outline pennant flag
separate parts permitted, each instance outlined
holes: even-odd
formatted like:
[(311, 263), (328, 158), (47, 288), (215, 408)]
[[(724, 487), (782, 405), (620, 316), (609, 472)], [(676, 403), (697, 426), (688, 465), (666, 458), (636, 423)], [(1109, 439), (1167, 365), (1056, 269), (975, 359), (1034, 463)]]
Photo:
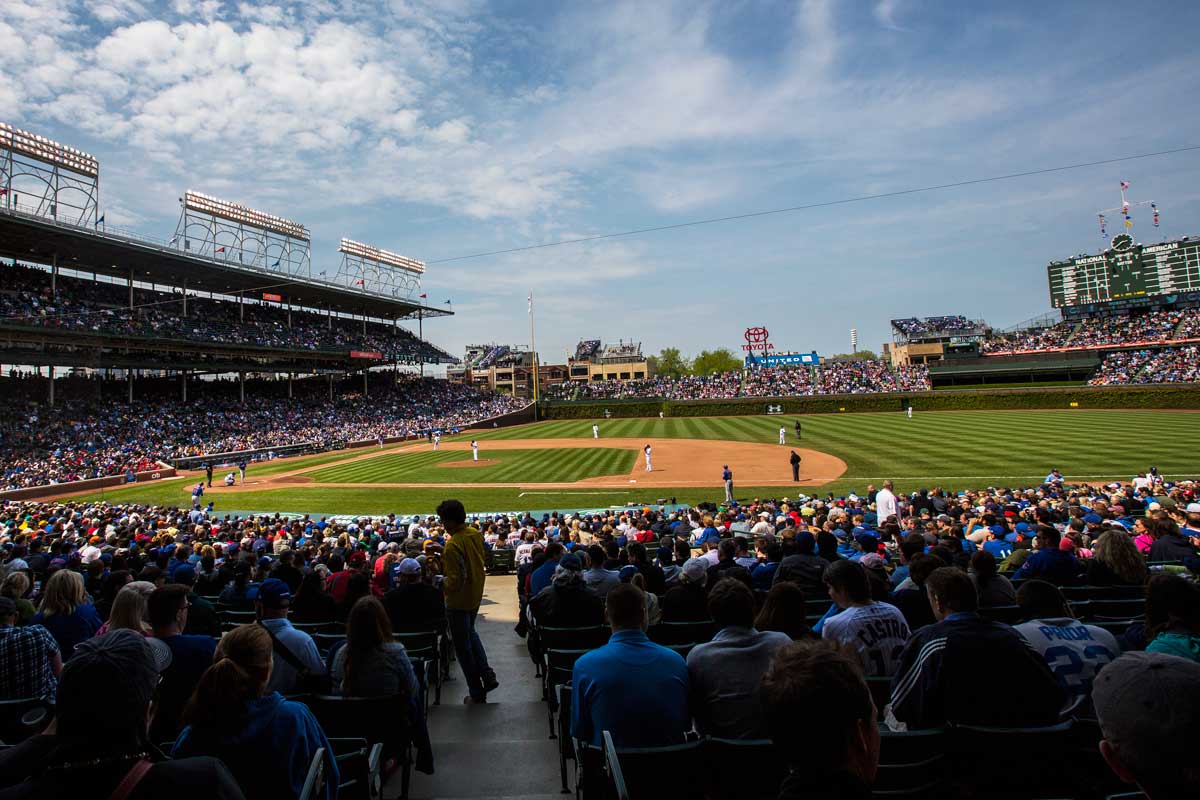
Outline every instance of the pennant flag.
[(365, 281), (364, 279), (360, 279), (356, 281), (355, 282), (356, 285), (361, 285), (365, 287)]
[(1121, 190), (1126, 190), (1130, 187), (1130, 183), (1127, 181), (1122, 181), (1121, 180), (1120, 185)]
[(448, 298), (445, 302), (445, 304), (451, 304), (451, 300), (449, 299)]
[(0, 188), (0, 197), (6, 196), (8, 194), (9, 190), (10, 189), (4, 188)]
[(272, 268), (275, 268), (280, 266), (281, 260), (282, 259), (278, 260), (272, 264)]
[(224, 253), (227, 249), (223, 246), (218, 248), (214, 251), (217, 253)]
[(427, 299), (427, 294), (422, 294), (418, 296), (422, 299)]
[(1133, 227), (1133, 223), (1130, 217), (1126, 216), (1125, 219), (1124, 223), (1125, 227)]
[(1153, 223), (1154, 227), (1159, 227), (1160, 220), (1159, 219), (1159, 211), (1155, 203), (1151, 203), (1151, 207), (1153, 214)]
[(533, 312), (533, 302), (532, 293), (530, 293), (528, 297), (528, 312), (531, 316)]
[(105, 221), (105, 215), (102, 215), (96, 220), (95, 225), (97, 227)]

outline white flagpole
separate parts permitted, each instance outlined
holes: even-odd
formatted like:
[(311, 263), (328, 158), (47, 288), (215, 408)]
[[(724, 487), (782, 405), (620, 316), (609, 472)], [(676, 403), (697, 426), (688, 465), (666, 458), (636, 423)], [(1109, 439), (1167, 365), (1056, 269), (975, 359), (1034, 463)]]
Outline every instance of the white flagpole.
[(538, 356), (536, 348), (534, 316), (533, 313), (533, 296), (531, 291), (528, 298), (528, 311), (530, 319), (530, 327), (531, 347), (533, 363), (533, 383), (532, 394), (534, 406), (534, 422), (537, 418), (538, 386)]

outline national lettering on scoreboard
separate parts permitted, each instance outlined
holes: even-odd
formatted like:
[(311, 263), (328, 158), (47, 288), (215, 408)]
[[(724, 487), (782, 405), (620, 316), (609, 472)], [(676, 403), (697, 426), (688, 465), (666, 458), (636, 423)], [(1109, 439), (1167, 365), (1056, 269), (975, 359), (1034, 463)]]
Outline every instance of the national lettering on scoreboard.
[(1080, 256), (1049, 264), (1048, 274), (1051, 303), (1054, 309), (1108, 301), (1200, 290), (1200, 239), (1188, 238), (1155, 244), (1136, 244), (1128, 233), (1113, 237), (1111, 248), (1100, 254)]

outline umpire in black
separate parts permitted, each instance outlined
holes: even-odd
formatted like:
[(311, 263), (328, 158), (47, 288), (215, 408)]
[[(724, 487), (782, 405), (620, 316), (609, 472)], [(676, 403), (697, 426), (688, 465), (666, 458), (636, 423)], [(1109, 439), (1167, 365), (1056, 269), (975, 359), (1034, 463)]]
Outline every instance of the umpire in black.
[(796, 451), (792, 450), (789, 458), (794, 482), (799, 482), (799, 469), (800, 471), (801, 458)]

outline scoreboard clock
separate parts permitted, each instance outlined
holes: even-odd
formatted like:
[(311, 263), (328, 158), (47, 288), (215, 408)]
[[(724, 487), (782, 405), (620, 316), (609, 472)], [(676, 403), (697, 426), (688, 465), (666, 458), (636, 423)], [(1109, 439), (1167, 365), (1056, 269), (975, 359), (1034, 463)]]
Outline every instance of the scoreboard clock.
[(1153, 245), (1137, 244), (1129, 234), (1119, 234), (1113, 238), (1109, 249), (1098, 255), (1083, 255), (1048, 265), (1048, 280), (1052, 308), (1061, 308), (1108, 301), (1200, 290), (1200, 239), (1187, 238)]

